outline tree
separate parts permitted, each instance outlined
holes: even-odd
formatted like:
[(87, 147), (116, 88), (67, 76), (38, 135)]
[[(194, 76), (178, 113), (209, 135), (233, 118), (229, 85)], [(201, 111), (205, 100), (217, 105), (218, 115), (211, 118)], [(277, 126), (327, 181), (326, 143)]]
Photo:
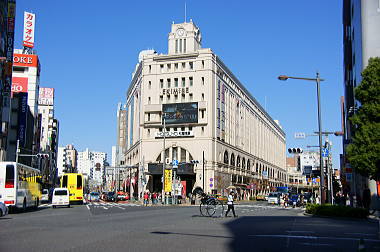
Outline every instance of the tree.
[(355, 170), (362, 175), (376, 180), (380, 180), (380, 58), (369, 58), (369, 63), (362, 73), (362, 81), (360, 85), (355, 88), (355, 98), (360, 102), (360, 106), (357, 111), (358, 112), (349, 118), (353, 125), (353, 133), (352, 142), (347, 149), (347, 156), (349, 161)]

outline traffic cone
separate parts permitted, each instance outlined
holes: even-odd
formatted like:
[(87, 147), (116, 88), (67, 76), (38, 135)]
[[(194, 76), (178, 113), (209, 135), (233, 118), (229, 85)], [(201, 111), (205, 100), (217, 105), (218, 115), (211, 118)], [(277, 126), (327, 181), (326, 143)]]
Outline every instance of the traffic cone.
[(360, 238), (359, 244), (358, 251), (362, 251), (360, 252), (365, 251), (366, 251), (366, 249), (364, 243), (364, 239), (362, 238)]

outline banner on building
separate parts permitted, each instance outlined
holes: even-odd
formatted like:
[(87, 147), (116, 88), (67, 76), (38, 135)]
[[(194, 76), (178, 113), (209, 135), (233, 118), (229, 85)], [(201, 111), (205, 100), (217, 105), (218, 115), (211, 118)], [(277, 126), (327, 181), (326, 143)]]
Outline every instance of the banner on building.
[(165, 184), (164, 191), (167, 192), (171, 192), (172, 190), (172, 170), (170, 169), (165, 169), (165, 179), (164, 177)]
[(12, 92), (12, 96), (15, 93), (27, 93), (28, 91), (28, 78), (24, 77), (12, 77), (12, 86), (11, 90)]
[(183, 103), (167, 104), (163, 104), (163, 112), (165, 115), (165, 123), (168, 124), (173, 124), (194, 123), (198, 123), (198, 104), (197, 102), (193, 102), (191, 103)]
[(31, 48), (35, 47), (34, 46), (34, 40), (35, 22), (35, 14), (27, 12), (24, 12), (24, 23), (23, 42), (23, 46)]
[(18, 116), (18, 124), (17, 139), (19, 140), (19, 144), (21, 147), (25, 147), (26, 139), (27, 122), (28, 106), (28, 93), (21, 92), (16, 95), (19, 97)]
[(54, 105), (54, 88), (47, 88), (41, 87), (39, 90), (39, 95), (38, 104), (41, 105)]

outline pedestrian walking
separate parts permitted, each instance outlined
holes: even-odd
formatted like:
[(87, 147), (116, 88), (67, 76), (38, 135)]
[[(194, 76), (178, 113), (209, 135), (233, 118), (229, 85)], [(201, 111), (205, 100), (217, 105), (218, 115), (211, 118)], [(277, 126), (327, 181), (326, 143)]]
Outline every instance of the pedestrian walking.
[(152, 204), (154, 204), (154, 206), (157, 202), (157, 194), (155, 191), (152, 195)]
[(234, 217), (238, 217), (235, 212), (234, 205), (234, 193), (232, 190), (228, 196), (227, 206), (228, 206), (227, 212), (225, 213), (225, 217), (227, 217), (230, 210), (232, 210), (232, 212), (234, 216)]
[(146, 191), (144, 194), (144, 205), (147, 206), (148, 206), (149, 199), (149, 195)]

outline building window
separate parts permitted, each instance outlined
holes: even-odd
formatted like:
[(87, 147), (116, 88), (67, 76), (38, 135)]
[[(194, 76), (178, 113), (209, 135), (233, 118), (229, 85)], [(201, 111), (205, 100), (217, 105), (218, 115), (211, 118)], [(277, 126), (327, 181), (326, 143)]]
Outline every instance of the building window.
[(163, 88), (164, 86), (164, 80), (162, 79), (160, 79), (160, 87)]
[(151, 104), (151, 97), (148, 97), (148, 104)]
[(193, 101), (193, 94), (190, 93), (189, 96), (189, 100), (192, 101)]
[(178, 53), (178, 39), (176, 39), (175, 42), (175, 53)]
[(148, 113), (148, 121), (150, 121), (150, 113)]
[(203, 59), (202, 61), (202, 66), (203, 70), (205, 66), (205, 63)]
[(204, 86), (205, 82), (204, 77), (201, 77), (202, 86), (203, 84)]
[(202, 93), (202, 101), (204, 101), (204, 93)]
[(178, 63), (175, 63), (174, 65), (175, 71), (178, 71)]
[(150, 136), (150, 129), (147, 130), (148, 136)]
[(186, 39), (184, 39), (184, 43), (183, 47), (184, 49), (184, 53), (186, 53)]
[(174, 82), (175, 87), (178, 87), (178, 78), (175, 78), (174, 80), (175, 84)]
[(151, 73), (152, 67), (153, 66), (149, 65), (149, 73)]
[(189, 131), (192, 131), (192, 126), (189, 126)]
[(151, 81), (149, 81), (148, 84), (148, 88), (151, 89)]
[(204, 127), (202, 125), (201, 129), (203, 135), (204, 133)]
[(186, 150), (182, 148), (181, 149), (181, 160), (179, 161), (184, 162), (186, 161)]
[(182, 39), (180, 39), (179, 42), (179, 52), (182, 53)]
[(193, 70), (193, 62), (189, 62), (189, 66), (190, 70)]
[(181, 127), (181, 131), (185, 131), (185, 127)]
[(186, 63), (184, 61), (182, 64), (182, 69), (184, 70), (186, 66)]
[(204, 112), (206, 111), (202, 110), (201, 111), (201, 118), (204, 119), (204, 115), (205, 113)]
[(182, 87), (185, 87), (185, 78), (182, 78)]
[(177, 127), (174, 127), (173, 130), (176, 131), (177, 131)]
[(167, 64), (167, 69), (169, 73), (171, 70), (171, 64)]
[(230, 164), (231, 166), (235, 166), (235, 158), (233, 152), (231, 155)]
[(162, 132), (162, 128), (159, 128), (159, 132)]
[(171, 79), (167, 79), (167, 87), (170, 88), (171, 86)]
[(189, 85), (192, 86), (193, 86), (193, 77), (189, 77)]
[(164, 73), (164, 65), (162, 65), (164, 64), (160, 65), (160, 72), (163, 73)]
[(160, 95), (160, 104), (164, 103), (163, 102), (163, 95)]

